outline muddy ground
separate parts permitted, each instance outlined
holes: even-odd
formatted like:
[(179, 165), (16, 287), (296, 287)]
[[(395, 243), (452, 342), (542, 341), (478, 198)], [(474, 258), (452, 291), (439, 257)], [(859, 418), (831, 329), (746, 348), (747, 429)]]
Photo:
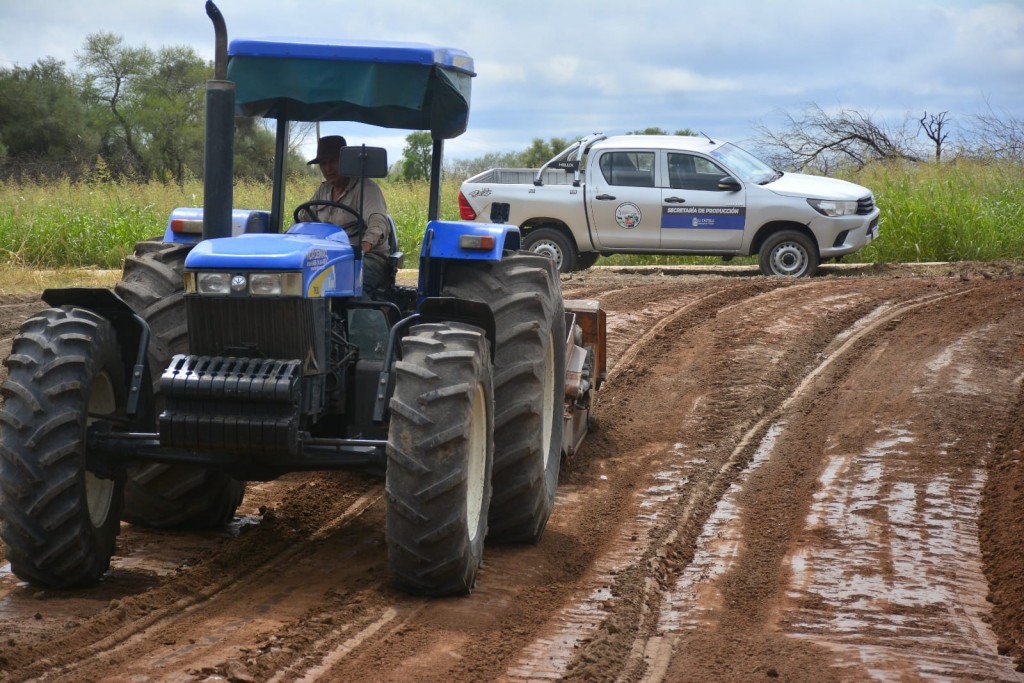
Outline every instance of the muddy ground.
[[(468, 599), (412, 599), (391, 588), (386, 569), (382, 482), (354, 473), (290, 475), (274, 482), (251, 484), (235, 523), (218, 532), (174, 533), (123, 525), (111, 572), (97, 587), (66, 593), (20, 583), (0, 558), (0, 681), (623, 681), (703, 681), (1024, 680), (1024, 392), (1024, 265), (1002, 264), (833, 270), (807, 281), (768, 279), (743, 271), (727, 275), (609, 273), (598, 269), (563, 280), (566, 298), (597, 298), (608, 313), (610, 373), (595, 408), (597, 428), (563, 468), (555, 511), (539, 546), (489, 546), (476, 590)], [(0, 352), (5, 357), (18, 324), (40, 304), (31, 295), (0, 301)]]

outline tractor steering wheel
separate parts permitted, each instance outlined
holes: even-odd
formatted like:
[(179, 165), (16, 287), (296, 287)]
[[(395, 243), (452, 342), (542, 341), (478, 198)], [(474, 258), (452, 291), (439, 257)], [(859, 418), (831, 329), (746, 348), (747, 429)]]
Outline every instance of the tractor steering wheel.
[(340, 202), (328, 200), (318, 200), (314, 199), (303, 203), (297, 206), (293, 213), (293, 219), (296, 223), (300, 222), (300, 213), (305, 210), (308, 210), (315, 206), (330, 206), (342, 209), (347, 211), (356, 217), (356, 220), (342, 227), (347, 227), (363, 223), (363, 218), (359, 211), (347, 204)]

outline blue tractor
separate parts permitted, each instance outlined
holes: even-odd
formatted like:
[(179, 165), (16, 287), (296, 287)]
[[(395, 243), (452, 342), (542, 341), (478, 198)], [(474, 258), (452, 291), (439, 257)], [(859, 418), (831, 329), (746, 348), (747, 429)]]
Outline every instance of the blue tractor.
[[(206, 3), (216, 34), (215, 78), (208, 83), (204, 207), (174, 210), (163, 237), (138, 244), (114, 289), (49, 289), (42, 296), (49, 307), (26, 321), (13, 342), (0, 412), (0, 530), (13, 573), (32, 584), (61, 588), (93, 584), (108, 570), (122, 519), (159, 528), (210, 528), (232, 519), (249, 481), (265, 481), (293, 471), (363, 468), (385, 476), (387, 560), (398, 588), (425, 595), (467, 594), (474, 586), (486, 538), (514, 542), (539, 542), (552, 508), (561, 457), (575, 450), (587, 430), (591, 397), (605, 375), (604, 314), (594, 302), (564, 302), (554, 262), (520, 250), (520, 232), (511, 225), (439, 221), (442, 143), (467, 129), (473, 60), (461, 50), (417, 44), (260, 39), (227, 41), (225, 22), (214, 4)], [(432, 133), (433, 149), (429, 212), (420, 254), (418, 287), (402, 287), (393, 280), (402, 258), (392, 230), (390, 280), (379, 291), (362, 291), (362, 254), (339, 225), (300, 221), (301, 204), (286, 227), (285, 168), (290, 122), (349, 121)], [(235, 114), (276, 120), (276, 153), (270, 211), (232, 209), (233, 134)], [(360, 179), (387, 175), (386, 152), (379, 148), (347, 147), (340, 154), (341, 173)], [(349, 207), (365, 228), (359, 206)]]

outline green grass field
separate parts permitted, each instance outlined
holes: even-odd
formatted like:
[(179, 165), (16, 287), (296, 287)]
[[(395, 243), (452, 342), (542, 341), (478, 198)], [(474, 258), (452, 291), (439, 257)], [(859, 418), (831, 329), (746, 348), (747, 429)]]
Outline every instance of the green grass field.
[[(843, 261), (876, 263), (1018, 259), (1024, 256), (1024, 172), (1020, 165), (961, 161), (939, 165), (881, 164), (842, 177), (871, 188), (882, 213), (881, 238), (862, 251), (847, 257)], [(56, 269), (91, 268), (118, 269), (136, 242), (162, 234), (173, 207), (202, 206), (202, 185), (198, 180), (184, 184), (95, 182), (75, 183), (56, 181), (45, 183), (0, 182), (0, 262), (13, 267)], [(428, 212), (426, 183), (383, 182), (383, 189), (396, 224), (403, 249), (414, 264)], [(618, 256), (601, 260), (601, 264), (640, 265), (683, 263), (717, 263), (720, 259), (707, 257)], [(247, 183), (235, 187), (234, 207), (270, 209), (269, 186)], [(296, 178), (287, 185), (287, 205), (292, 207), (310, 197), (317, 183), (313, 178)], [(442, 218), (456, 220), (459, 180), (451, 180), (443, 187)], [(737, 258), (736, 263), (754, 262)]]

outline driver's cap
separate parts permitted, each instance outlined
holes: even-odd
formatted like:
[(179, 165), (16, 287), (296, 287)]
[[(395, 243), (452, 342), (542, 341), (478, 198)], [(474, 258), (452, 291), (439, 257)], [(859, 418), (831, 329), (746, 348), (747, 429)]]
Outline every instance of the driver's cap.
[(323, 136), (318, 140), (317, 153), (315, 158), (307, 162), (307, 165), (318, 164), (331, 160), (337, 161), (340, 153), (341, 148), (347, 145), (345, 138), (339, 135)]

